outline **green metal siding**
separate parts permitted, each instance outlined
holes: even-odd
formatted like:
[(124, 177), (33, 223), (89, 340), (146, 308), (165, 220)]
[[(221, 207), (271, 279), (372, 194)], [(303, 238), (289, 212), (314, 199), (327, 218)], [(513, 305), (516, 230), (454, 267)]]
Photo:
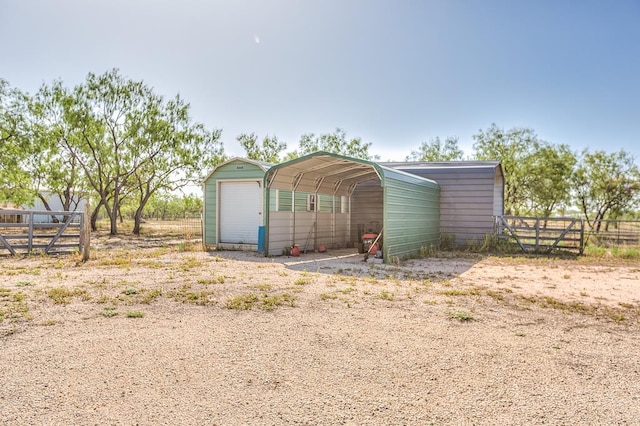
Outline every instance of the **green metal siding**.
[(204, 222), (204, 243), (208, 245), (215, 245), (217, 241), (217, 185), (219, 180), (243, 180), (254, 179), (262, 183), (265, 172), (260, 166), (238, 159), (219, 166), (214, 171), (207, 179), (204, 183), (204, 209), (205, 213)]
[(291, 212), (292, 210), (292, 192), (290, 191), (283, 190), (279, 190), (279, 202), (278, 211), (283, 212)]
[(306, 212), (307, 210), (307, 201), (309, 193), (305, 192), (296, 192), (295, 195), (295, 211), (298, 212)]
[(319, 207), (318, 211), (321, 212), (332, 212), (333, 208), (333, 197), (332, 195), (322, 194), (318, 194), (319, 202)]
[(384, 224), (383, 245), (385, 257), (385, 262), (392, 262), (395, 258), (403, 259), (418, 255), (421, 248), (438, 247), (440, 238), (440, 189), (437, 184), (424, 182), (419, 183), (409, 182), (405, 179), (398, 179), (384, 175), (384, 209), (383, 220)]

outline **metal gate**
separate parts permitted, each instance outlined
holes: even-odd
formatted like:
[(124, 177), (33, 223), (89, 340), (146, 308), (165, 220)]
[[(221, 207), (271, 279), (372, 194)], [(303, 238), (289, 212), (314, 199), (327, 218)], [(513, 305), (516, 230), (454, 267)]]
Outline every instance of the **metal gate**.
[(0, 251), (7, 250), (11, 255), (37, 253), (49, 254), (74, 251), (88, 254), (89, 236), (86, 212), (49, 211), (6, 210), (2, 209), (0, 213)]
[(561, 250), (576, 251), (581, 255), (584, 250), (584, 220), (575, 218), (551, 218), (508, 216), (495, 216), (496, 235), (500, 239), (515, 242), (523, 252), (550, 253), (554, 250)]

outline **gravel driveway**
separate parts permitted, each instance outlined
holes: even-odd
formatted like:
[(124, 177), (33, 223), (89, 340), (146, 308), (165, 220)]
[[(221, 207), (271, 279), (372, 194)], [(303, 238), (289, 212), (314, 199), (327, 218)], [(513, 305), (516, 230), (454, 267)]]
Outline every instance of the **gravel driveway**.
[(166, 425), (395, 424), (419, 425), (432, 424), (640, 424), (640, 267), (630, 262), (446, 256), (409, 261), (401, 265), (371, 264), (349, 251), (267, 259), (253, 254), (234, 252), (181, 252), (169, 248), (98, 250), (85, 265), (73, 257), (4, 258), (0, 260), (0, 423), (16, 425), (117, 424)]

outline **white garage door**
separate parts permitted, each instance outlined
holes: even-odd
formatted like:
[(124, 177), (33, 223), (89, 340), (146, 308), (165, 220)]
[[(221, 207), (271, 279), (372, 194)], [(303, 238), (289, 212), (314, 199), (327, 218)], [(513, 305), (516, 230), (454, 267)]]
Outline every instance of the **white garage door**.
[(258, 236), (258, 227), (263, 225), (262, 216), (262, 188), (258, 181), (253, 181), (249, 182), (220, 182), (219, 205), (220, 243), (247, 244), (257, 244)]

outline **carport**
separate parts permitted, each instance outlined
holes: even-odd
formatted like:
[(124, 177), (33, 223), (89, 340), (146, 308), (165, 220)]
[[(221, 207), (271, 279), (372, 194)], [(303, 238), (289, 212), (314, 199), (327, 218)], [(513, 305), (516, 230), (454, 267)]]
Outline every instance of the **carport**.
[(317, 152), (271, 167), (264, 176), (265, 198), (265, 255), (284, 255), (295, 243), (302, 251), (315, 250), (321, 247), (331, 248), (356, 247), (360, 236), (356, 230), (368, 228), (369, 224), (376, 223), (382, 231), (382, 248), (385, 262), (417, 255), (421, 248), (437, 247), (439, 243), (440, 212), (439, 203), (440, 188), (436, 182), (401, 171), (382, 166), (373, 162), (326, 152)]

